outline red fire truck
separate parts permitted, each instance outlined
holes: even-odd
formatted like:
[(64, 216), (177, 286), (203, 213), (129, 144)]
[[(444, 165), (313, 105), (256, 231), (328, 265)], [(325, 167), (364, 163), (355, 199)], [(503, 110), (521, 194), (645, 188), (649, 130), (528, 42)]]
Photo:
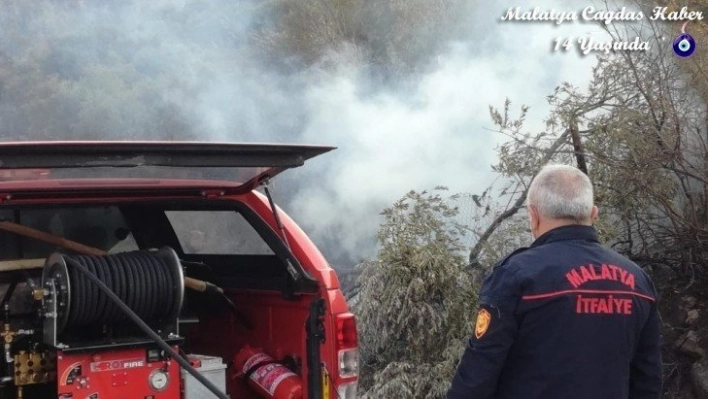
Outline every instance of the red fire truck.
[(356, 323), (340, 289), (337, 275), (305, 233), (275, 204), (273, 196), (287, 197), (288, 192), (273, 192), (268, 182), (276, 175), (334, 148), (323, 146), (170, 142), (21, 142), (0, 144), (0, 310), (4, 354), (0, 363), (0, 398), (127, 399), (265, 398), (349, 399), (357, 397), (358, 363)]

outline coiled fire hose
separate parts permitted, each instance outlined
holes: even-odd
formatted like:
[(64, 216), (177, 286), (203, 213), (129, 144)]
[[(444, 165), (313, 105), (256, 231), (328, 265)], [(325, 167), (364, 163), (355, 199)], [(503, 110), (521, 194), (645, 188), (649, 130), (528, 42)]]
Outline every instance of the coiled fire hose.
[(147, 335), (162, 349), (178, 362), (181, 366), (215, 395), (218, 399), (230, 399), (226, 394), (221, 392), (216, 386), (189, 364), (189, 362), (183, 358), (166, 342), (156, 333), (129, 307), (97, 277), (81, 264), (73, 259), (66, 257), (67, 264), (82, 274), (92, 282), (121, 310)]

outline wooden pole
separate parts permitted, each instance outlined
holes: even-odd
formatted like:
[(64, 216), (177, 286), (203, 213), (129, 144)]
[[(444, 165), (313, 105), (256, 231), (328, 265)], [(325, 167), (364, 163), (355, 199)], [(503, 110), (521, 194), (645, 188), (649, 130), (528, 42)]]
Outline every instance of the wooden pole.
[[(107, 255), (108, 252), (51, 234), (29, 227), (8, 221), (0, 221), (0, 229), (20, 235), (55, 245), (86, 255), (100, 256)], [(0, 271), (28, 269), (43, 267), (43, 262), (38, 265), (36, 260), (18, 260), (14, 261), (0, 262)], [(184, 283), (185, 287), (197, 291), (202, 292), (206, 290), (208, 283), (204, 281), (184, 276)]]

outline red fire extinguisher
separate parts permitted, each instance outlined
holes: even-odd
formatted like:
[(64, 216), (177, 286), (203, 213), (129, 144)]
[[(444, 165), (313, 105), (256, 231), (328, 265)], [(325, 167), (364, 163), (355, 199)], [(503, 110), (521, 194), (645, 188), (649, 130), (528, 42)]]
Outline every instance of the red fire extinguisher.
[(238, 372), (237, 376), (248, 379), (248, 384), (264, 397), (271, 399), (302, 399), (302, 385), (298, 376), (283, 365), (279, 363), (260, 349), (251, 348), (246, 344), (235, 357), (234, 364)]

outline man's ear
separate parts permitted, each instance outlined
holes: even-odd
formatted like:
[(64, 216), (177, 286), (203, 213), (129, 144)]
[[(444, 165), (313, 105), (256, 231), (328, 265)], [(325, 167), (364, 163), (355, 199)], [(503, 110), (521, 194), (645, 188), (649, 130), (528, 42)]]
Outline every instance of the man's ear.
[(599, 213), (599, 209), (597, 206), (593, 206), (592, 210), (591, 211), (591, 217), (590, 215), (591, 222), (594, 222), (597, 218)]
[(538, 226), (539, 226), (540, 220), (538, 211), (535, 206), (529, 204), (528, 208), (530, 224), (530, 228), (532, 232), (536, 230), (537, 230)]

